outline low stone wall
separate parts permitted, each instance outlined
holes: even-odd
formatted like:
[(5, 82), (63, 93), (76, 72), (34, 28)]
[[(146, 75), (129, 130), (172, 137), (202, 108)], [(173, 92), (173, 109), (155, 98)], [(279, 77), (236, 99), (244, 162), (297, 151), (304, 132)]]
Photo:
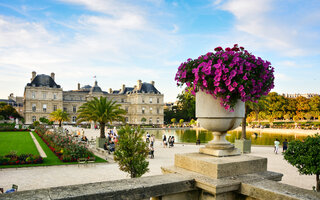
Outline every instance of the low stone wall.
[(114, 181), (102, 182), (67, 186), (50, 188), (44, 189), (23, 191), (0, 195), (0, 199), (7, 200), (25, 200), (32, 199), (61, 200), (76, 200), (74, 199), (85, 200), (110, 199), (115, 200), (135, 200), (148, 199), (151, 197), (159, 197), (179, 193), (183, 193), (191, 191), (196, 191), (194, 180), (177, 174), (172, 174), (168, 175), (153, 176), (131, 179), (126, 179)]
[(0, 194), (0, 200), (24, 200), (35, 199), (58, 200), (96, 200), (100, 199), (125, 200), (145, 200), (149, 199), (156, 200), (233, 200), (237, 199), (244, 200), (320, 200), (320, 193), (276, 182), (281, 180), (282, 174), (268, 171), (216, 179), (194, 172), (175, 167), (162, 168), (164, 172), (169, 174), (131, 179), (75, 185), (17, 192), (6, 194)]

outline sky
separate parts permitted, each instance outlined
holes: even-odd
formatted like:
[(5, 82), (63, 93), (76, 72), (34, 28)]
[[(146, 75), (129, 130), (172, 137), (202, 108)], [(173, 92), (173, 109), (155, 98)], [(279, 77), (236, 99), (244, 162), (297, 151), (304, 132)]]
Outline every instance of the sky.
[(155, 86), (164, 96), (165, 102), (172, 102), (183, 89), (176, 86), (174, 79), (178, 66), (189, 58), (194, 58), (212, 51), (216, 46), (229, 47), (238, 44), (262, 59), (270, 61), (275, 69), (275, 87), (272, 91), (280, 93), (320, 93), (320, 2), (316, 0), (303, 1), (299, 0), (205, 0), (201, 1), (193, 0), (80, 0), (0, 0), (0, 98), (5, 99), (12, 93), (17, 96), (23, 96), (24, 88), (30, 81), (32, 71), (49, 75), (54, 71), (56, 82), (65, 90), (77, 89), (77, 84), (86, 85), (93, 85), (95, 75), (99, 86), (106, 92), (110, 87), (114, 90), (120, 89), (122, 84), (132, 88), (139, 79), (145, 82), (155, 81)]

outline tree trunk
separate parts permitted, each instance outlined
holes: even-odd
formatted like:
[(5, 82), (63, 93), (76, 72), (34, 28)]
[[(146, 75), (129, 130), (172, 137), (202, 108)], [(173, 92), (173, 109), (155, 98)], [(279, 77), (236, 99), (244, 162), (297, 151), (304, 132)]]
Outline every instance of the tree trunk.
[(316, 191), (319, 192), (320, 192), (320, 185), (319, 178), (319, 174), (316, 174)]
[(59, 121), (59, 127), (61, 127), (62, 123), (62, 121)]
[(100, 138), (106, 138), (105, 133), (105, 123), (99, 123), (100, 125)]
[(242, 130), (241, 139), (246, 139), (246, 113), (245, 116), (242, 120)]

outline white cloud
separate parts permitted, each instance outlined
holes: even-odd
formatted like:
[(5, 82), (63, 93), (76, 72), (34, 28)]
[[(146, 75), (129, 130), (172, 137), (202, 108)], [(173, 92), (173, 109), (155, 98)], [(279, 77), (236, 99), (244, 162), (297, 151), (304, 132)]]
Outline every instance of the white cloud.
[[(242, 43), (248, 44), (252, 47), (263, 50), (265, 48), (279, 52), (283, 55), (292, 57), (299, 56), (304, 56), (310, 54), (319, 54), (320, 52), (313, 44), (306, 41), (310, 41), (315, 38), (313, 34), (306, 30), (305, 23), (303, 23), (303, 18), (310, 14), (308, 9), (304, 10), (296, 10), (303, 16), (298, 19), (285, 17), (284, 15), (279, 14), (281, 7), (281, 2), (272, 0), (230, 0), (223, 2), (218, 1), (220, 9), (227, 11), (234, 15), (236, 18), (235, 25), (234, 25), (236, 32), (229, 37), (235, 38)], [(249, 36), (242, 36), (245, 34)], [(305, 42), (301, 41), (305, 40)]]
[[(49, 74), (55, 71), (57, 83), (66, 89), (74, 89), (77, 82), (92, 84), (92, 75), (97, 75), (99, 83), (103, 89), (112, 88), (119, 88), (123, 83), (131, 87), (130, 83), (135, 84), (136, 80), (141, 79), (145, 81), (156, 80), (158, 86), (163, 85), (175, 87), (173, 78), (171, 83), (161, 79), (165, 72), (159, 66), (166, 66), (165, 56), (170, 55), (179, 42), (170, 30), (170, 26), (164, 29), (158, 27), (146, 17), (146, 12), (138, 7), (116, 1), (80, 1), (66, 0), (66, 2), (78, 5), (82, 5), (91, 10), (104, 13), (102, 15), (88, 14), (64, 19), (64, 21), (50, 20), (43, 23), (39, 20), (30, 23), (27, 19), (21, 19), (13, 17), (0, 16), (0, 85), (8, 85), (12, 87), (1, 87), (0, 97), (4, 98), (11, 92), (21, 96), (25, 85), (30, 79), (30, 75), (32, 71), (43, 74)], [(50, 27), (51, 23), (57, 24), (69, 28), (70, 32), (67, 36), (62, 32), (56, 31)], [(144, 63), (151, 63), (149, 67)]]

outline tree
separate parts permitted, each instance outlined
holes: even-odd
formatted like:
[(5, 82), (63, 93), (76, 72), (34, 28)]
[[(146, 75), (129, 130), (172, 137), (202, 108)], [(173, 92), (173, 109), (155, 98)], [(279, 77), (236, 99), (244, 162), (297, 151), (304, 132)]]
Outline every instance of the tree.
[(190, 120), (195, 118), (195, 96), (191, 94), (190, 87), (189, 89), (185, 89), (180, 95), (179, 93), (177, 97), (178, 99), (178, 112), (179, 116), (176, 117), (182, 119), (183, 119), (186, 121), (190, 121)]
[(92, 100), (85, 103), (81, 106), (80, 107), (78, 111), (77, 123), (79, 123), (85, 121), (91, 121), (98, 122), (100, 126), (100, 138), (105, 138), (105, 127), (107, 123), (111, 123), (114, 121), (124, 121), (124, 116), (127, 112), (119, 107), (122, 106), (115, 101), (110, 100), (110, 101), (105, 97), (100, 97), (100, 99), (96, 98), (95, 96)]
[(171, 121), (174, 125), (176, 122), (176, 118), (172, 118)]
[(118, 132), (119, 136), (119, 140), (114, 153), (114, 160), (117, 161), (119, 166), (122, 171), (129, 173), (131, 178), (140, 177), (149, 170), (148, 167), (149, 163), (146, 159), (148, 155), (149, 150), (147, 144), (143, 139), (144, 131), (139, 128), (133, 129), (127, 125), (121, 128)]
[(184, 119), (180, 119), (179, 122), (180, 125), (182, 125), (184, 121)]
[(284, 159), (288, 161), (291, 165), (295, 166), (298, 169), (299, 173), (307, 175), (311, 175), (315, 174), (316, 176), (316, 191), (319, 192), (320, 190), (320, 183), (319, 179), (320, 171), (320, 134), (315, 134), (317, 135), (307, 137), (304, 142), (298, 140), (292, 141), (289, 143), (287, 151), (284, 152)]
[(57, 121), (59, 123), (59, 127), (61, 127), (63, 121), (68, 121), (70, 120), (69, 115), (67, 112), (60, 110), (62, 109), (57, 109), (57, 110), (52, 112), (51, 114), (50, 112), (50, 121)]
[(0, 115), (3, 116), (4, 119), (9, 119), (10, 117), (14, 118), (18, 118), (21, 119), (22, 117), (16, 110), (15, 108), (10, 105), (7, 104), (3, 102), (1, 102), (0, 105)]
[(47, 118), (43, 117), (39, 118), (39, 121), (45, 124), (48, 124), (50, 122)]
[(189, 123), (189, 125), (194, 126), (192, 125), (196, 125), (196, 120), (192, 119), (191, 119)]
[(143, 117), (141, 120), (142, 123), (145, 123), (147, 121), (146, 118)]

